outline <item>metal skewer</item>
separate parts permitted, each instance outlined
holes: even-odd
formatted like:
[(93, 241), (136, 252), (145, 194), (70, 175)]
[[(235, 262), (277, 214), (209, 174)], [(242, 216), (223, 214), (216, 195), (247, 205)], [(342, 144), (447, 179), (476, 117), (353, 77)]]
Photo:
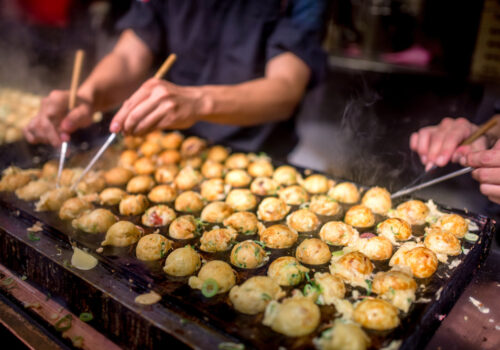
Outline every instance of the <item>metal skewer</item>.
[[(76, 101), (76, 94), (81, 71), (84, 55), (84, 50), (77, 50), (74, 63), (71, 83), (68, 110), (71, 111), (75, 107)], [(58, 171), (56, 181), (56, 187), (59, 188), (62, 171), (64, 167), (65, 160), (69, 142), (65, 141), (61, 143), (60, 153)]]
[[(111, 144), (115, 139), (117, 135), (116, 133), (112, 133), (91, 160), (87, 166), (83, 171), (75, 183), (71, 186), (71, 190), (75, 190), (75, 189), (78, 184), (90, 170), (101, 156)], [(162, 78), (168, 71), (171, 67), (175, 61), (177, 57), (175, 54), (170, 54), (156, 73), (154, 77), (158, 79)]]
[(467, 167), (448, 174), (431, 180), (423, 183), (419, 185), (398, 191), (391, 195), (391, 199), (397, 198), (422, 189), (429, 187), (433, 185), (450, 179), (459, 176), (472, 172), (475, 169), (471, 167)]

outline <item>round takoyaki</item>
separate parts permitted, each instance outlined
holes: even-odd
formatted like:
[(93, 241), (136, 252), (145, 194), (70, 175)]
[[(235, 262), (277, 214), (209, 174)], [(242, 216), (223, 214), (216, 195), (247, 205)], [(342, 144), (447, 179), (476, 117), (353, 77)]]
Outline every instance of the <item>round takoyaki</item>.
[(230, 206), (236, 211), (245, 211), (252, 210), (256, 207), (257, 203), (257, 199), (253, 193), (247, 189), (235, 189), (230, 191), (226, 199), (226, 203)]
[(378, 272), (373, 279), (372, 288), (373, 292), (379, 295), (379, 297), (388, 301), (399, 309), (405, 312), (408, 312), (412, 302), (415, 301), (415, 292), (417, 288), (417, 285), (415, 281), (410, 275), (400, 271), (391, 270), (386, 272)]
[(131, 149), (135, 149), (138, 147), (142, 144), (144, 140), (143, 138), (139, 136), (135, 136), (129, 135), (130, 136), (126, 136), (123, 140), (123, 142), (126, 148)]
[(59, 218), (62, 220), (72, 220), (77, 218), (84, 212), (92, 209), (93, 205), (87, 201), (84, 200), (78, 197), (74, 197), (65, 201), (61, 207), (59, 211)]
[(180, 277), (187, 276), (194, 274), (201, 266), (201, 257), (191, 245), (187, 245), (183, 247), (176, 249), (170, 253), (167, 257), (163, 271), (169, 275), (174, 276)]
[(397, 218), (389, 218), (377, 225), (376, 232), (381, 236), (383, 236), (390, 240), (394, 245), (399, 241), (406, 241), (412, 236), (412, 232), (411, 225), (405, 221), (401, 219)]
[(314, 283), (318, 288), (313, 288), (305, 289), (306, 296), (312, 292), (318, 294), (316, 298), (318, 304), (323, 305), (332, 305), (337, 299), (341, 299), (345, 297), (346, 289), (344, 283), (340, 277), (327, 273), (316, 272), (314, 275)]
[(176, 176), (179, 172), (179, 168), (174, 164), (166, 164), (168, 165), (164, 165), (157, 168), (154, 174), (154, 179), (155, 177), (156, 182), (163, 184), (166, 183), (170, 183), (174, 181)]
[(321, 239), (330, 245), (339, 246), (346, 246), (351, 244), (355, 242), (359, 239), (359, 234), (357, 230), (350, 225), (339, 221), (331, 221), (324, 224), (321, 229), (319, 235)]
[(396, 265), (408, 267), (416, 278), (426, 278), (433, 275), (437, 269), (438, 265), (438, 260), (436, 254), (429, 249), (413, 242), (408, 242), (403, 244), (393, 256), (388, 264), (391, 266), (396, 266)]
[(245, 187), (249, 185), (251, 183), (252, 179), (250, 175), (244, 170), (240, 169), (233, 169), (228, 172), (225, 176), (225, 180), (226, 184), (230, 185), (233, 187)]
[(106, 182), (102, 176), (102, 172), (91, 172), (85, 176), (83, 180), (78, 183), (77, 187), (77, 191), (80, 195), (84, 195), (89, 194), (98, 193), (103, 190), (106, 186)]
[(166, 149), (178, 149), (181, 145), (184, 139), (184, 136), (178, 132), (170, 132), (164, 135), (163, 135), (160, 141), (161, 146)]
[(156, 203), (166, 203), (173, 202), (177, 196), (177, 192), (174, 186), (165, 184), (161, 184), (163, 185), (154, 186), (156, 187), (152, 188), (148, 195), (148, 198), (151, 202)]
[(233, 209), (229, 205), (224, 202), (217, 202), (217, 201), (209, 204), (203, 209), (200, 216), (202, 221), (213, 223), (221, 223), (233, 213)]
[(158, 164), (163, 165), (175, 165), (181, 162), (181, 156), (179, 151), (171, 149), (166, 149), (168, 150), (165, 150), (159, 154), (157, 160)]
[(321, 240), (316, 238), (308, 238), (301, 242), (297, 248), (295, 256), (302, 263), (310, 265), (320, 265), (329, 262), (331, 255), (328, 245)]
[(222, 162), (224, 162), (229, 155), (229, 150), (223, 146), (219, 145), (214, 145), (208, 150), (207, 157), (208, 160), (221, 163)]
[(99, 195), (100, 204), (103, 205), (110, 206), (117, 205), (127, 194), (125, 191), (119, 188), (114, 187), (110, 187), (103, 190)]
[(333, 327), (328, 329), (322, 333), (320, 337), (313, 340), (318, 350), (364, 350), (368, 349), (371, 343), (370, 339), (358, 324), (354, 323), (345, 323), (341, 319), (336, 319), (333, 324)]
[(249, 164), (249, 159), (247, 155), (243, 153), (234, 153), (228, 157), (225, 162), (225, 166), (229, 169), (246, 169)]
[(257, 195), (262, 196), (267, 196), (276, 194), (278, 190), (279, 185), (276, 181), (270, 178), (263, 177), (259, 177), (259, 178), (254, 179), (250, 187), (251, 192)]
[(146, 196), (141, 194), (137, 195), (127, 195), (120, 201), (119, 206), (119, 211), (121, 215), (129, 216), (134, 215), (140, 215), (145, 211), (149, 204)]
[(274, 171), (273, 175), (273, 179), (280, 185), (288, 186), (296, 184), (300, 178), (300, 175), (294, 167), (286, 165), (284, 165), (279, 167)]
[(264, 221), (278, 221), (283, 219), (289, 213), (290, 207), (282, 200), (278, 198), (271, 197), (267, 197), (259, 204), (258, 209), (258, 218)]
[(188, 282), (190, 287), (194, 289), (200, 289), (205, 297), (209, 297), (229, 291), (236, 283), (236, 276), (230, 265), (222, 261), (214, 260), (205, 264), (200, 270), (197, 277), (194, 276), (190, 277)]
[(201, 184), (201, 194), (203, 198), (207, 201), (220, 201), (225, 199), (228, 189), (223, 180), (218, 178), (206, 180)]
[(147, 175), (139, 175), (130, 179), (130, 180), (127, 184), (126, 190), (130, 193), (144, 193), (149, 191), (155, 186), (155, 182), (151, 176)]
[(139, 157), (136, 151), (130, 149), (122, 152), (119, 159), (118, 164), (121, 167), (129, 169), (129, 168), (133, 168), (133, 166), (136, 161)]
[(143, 143), (142, 143), (139, 148), (139, 152), (146, 157), (151, 157), (161, 152), (161, 146), (156, 142), (147, 141)]
[(240, 285), (232, 287), (229, 294), (229, 298), (234, 308), (238, 311), (245, 314), (254, 315), (264, 311), (270, 301), (279, 299), (285, 295), (280, 286), (270, 278), (266, 276), (255, 276), (250, 278)]
[(225, 168), (223, 164), (211, 160), (207, 160), (202, 166), (201, 168), (201, 172), (204, 177), (208, 179), (219, 178), (223, 178), (225, 174)]
[(172, 242), (162, 235), (155, 233), (151, 233), (153, 234), (148, 234), (140, 238), (137, 244), (136, 249), (136, 257), (140, 260), (147, 261), (151, 261), (158, 260), (166, 256), (168, 251), (172, 248)]
[(309, 269), (301, 265), (296, 258), (288, 256), (284, 256), (278, 258), (271, 263), (268, 269), (267, 273), (269, 277), (282, 286), (293, 286), (298, 284), (302, 282), (305, 278), (305, 274), (309, 272)]
[(392, 305), (388, 302), (384, 300), (375, 298), (366, 298), (358, 304), (357, 304), (354, 310), (353, 317), (355, 321), (365, 328), (380, 331), (389, 330), (397, 327), (400, 323), (397, 308)]
[(119, 221), (114, 224), (110, 226), (106, 233), (105, 240), (101, 244), (103, 247), (108, 245), (118, 247), (125, 247), (133, 244), (137, 242), (141, 236), (142, 232), (137, 226), (130, 222), (126, 221)]
[(15, 193), (18, 198), (27, 201), (33, 201), (40, 198), (43, 194), (51, 190), (55, 187), (54, 183), (42, 178), (42, 179), (31, 181), (26, 185), (15, 190)]
[(341, 205), (335, 200), (328, 196), (324, 195), (316, 195), (311, 198), (311, 201), (309, 207), (312, 211), (319, 215), (328, 216), (334, 216), (341, 213), (342, 209)]
[(197, 155), (201, 153), (206, 147), (206, 141), (198, 137), (194, 136), (190, 136), (183, 141), (181, 145), (181, 152), (182, 156), (187, 157), (192, 157)]
[(306, 190), (300, 186), (296, 185), (292, 185), (278, 190), (278, 194), (279, 198), (283, 200), (286, 204), (291, 205), (299, 205), (309, 201), (309, 196)]
[(281, 249), (288, 248), (294, 245), (298, 238), (298, 233), (285, 225), (278, 224), (270, 226), (263, 230), (260, 234), (260, 240), (265, 243), (266, 247), (274, 249)]
[(458, 238), (457, 238), (451, 233), (442, 231), (439, 227), (435, 226), (426, 229), (426, 233), (424, 241), (424, 245), (435, 253), (438, 259), (442, 262), (447, 262), (447, 256), (455, 256), (461, 254), (461, 244)]
[(392, 250), (393, 246), (389, 239), (383, 236), (378, 236), (371, 234), (362, 234), (359, 239), (354, 242), (350, 247), (361, 252), (365, 255), (372, 260), (386, 260), (392, 257)]
[(354, 204), (358, 202), (360, 198), (360, 194), (357, 186), (352, 183), (348, 182), (343, 182), (336, 185), (328, 191), (328, 196), (332, 198), (341, 203)]
[(270, 161), (260, 159), (253, 162), (248, 165), (248, 173), (253, 177), (270, 177), (273, 175), (274, 169)]
[(347, 253), (340, 251), (333, 253), (330, 267), (330, 271), (333, 275), (337, 275), (344, 280), (344, 282), (348, 283), (354, 286), (360, 286), (364, 288), (367, 288), (366, 280), (369, 279), (374, 267), (373, 263), (371, 262), (369, 258), (360, 252), (353, 252)]
[(183, 215), (173, 220), (169, 227), (169, 236), (175, 239), (190, 239), (195, 237), (198, 232), (199, 228), (197, 221), (194, 216), (190, 215)]
[(455, 214), (445, 214), (440, 217), (434, 226), (438, 227), (443, 231), (448, 232), (452, 234), (458, 238), (463, 238), (468, 231), (469, 224), (468, 220), (465, 219), (459, 215)]
[(58, 163), (54, 160), (45, 163), (42, 168), (42, 172), (41, 177), (44, 179), (53, 179), (57, 176), (58, 168)]
[(365, 193), (362, 199), (362, 204), (376, 214), (385, 215), (388, 213), (392, 206), (392, 202), (390, 193), (384, 188), (378, 187), (372, 187)]
[(61, 188), (56, 188), (49, 191), (43, 194), (40, 199), (36, 204), (36, 211), (58, 211), (64, 202), (75, 195), (74, 191), (67, 187), (59, 187)]
[(200, 240), (200, 249), (203, 251), (212, 253), (220, 251), (225, 251), (230, 249), (238, 233), (232, 229), (224, 228), (218, 228), (208, 231), (204, 232)]
[(201, 176), (200, 172), (190, 167), (182, 168), (175, 178), (174, 182), (178, 189), (182, 191), (189, 190), (193, 188), (199, 184), (202, 180), (202, 176)]
[(79, 218), (72, 220), (72, 226), (77, 229), (81, 230), (88, 233), (103, 233), (107, 231), (111, 226), (117, 222), (115, 215), (110, 211), (106, 209), (99, 208), (92, 211), (82, 214)]
[(252, 240), (246, 240), (235, 245), (231, 251), (230, 258), (231, 264), (237, 267), (247, 269), (253, 269), (261, 266), (270, 259), (269, 258), (266, 253), (266, 252), (259, 244)]
[(149, 158), (145, 157), (144, 157), (137, 159), (134, 163), (133, 167), (136, 174), (141, 175), (148, 175), (152, 174), (155, 170), (155, 165), (153, 160)]
[(326, 176), (318, 174), (308, 176), (303, 182), (302, 185), (309, 193), (314, 194), (319, 194), (326, 193), (335, 183), (334, 181), (327, 178)]
[(203, 159), (199, 156), (195, 156), (193, 157), (183, 158), (180, 163), (180, 167), (182, 168), (186, 167), (190, 167), (194, 169), (200, 169), (203, 163)]
[(355, 205), (348, 210), (346, 214), (344, 219), (345, 223), (355, 227), (363, 228), (372, 227), (375, 223), (375, 218), (372, 212), (369, 208), (362, 205)]
[(186, 191), (179, 194), (175, 201), (175, 210), (182, 212), (194, 213), (202, 210), (204, 205), (203, 199), (199, 193), (191, 191)]
[(175, 211), (169, 207), (165, 205), (160, 204), (151, 207), (147, 209), (143, 215), (141, 220), (143, 225), (149, 227), (160, 227), (169, 225), (176, 217)]
[(410, 200), (401, 204), (393, 211), (389, 212), (389, 216), (399, 218), (404, 220), (411, 225), (423, 225), (426, 223), (426, 219), (429, 213), (429, 209), (426, 204), (421, 201), (417, 200)]
[(309, 209), (299, 209), (288, 216), (286, 221), (288, 226), (293, 229), (299, 232), (310, 232), (315, 230), (319, 227), (320, 223), (319, 218)]
[(263, 225), (259, 222), (255, 214), (250, 212), (236, 212), (223, 221), (223, 225), (227, 227), (233, 228), (235, 230), (240, 234), (249, 235), (253, 235), (259, 232), (263, 229)]

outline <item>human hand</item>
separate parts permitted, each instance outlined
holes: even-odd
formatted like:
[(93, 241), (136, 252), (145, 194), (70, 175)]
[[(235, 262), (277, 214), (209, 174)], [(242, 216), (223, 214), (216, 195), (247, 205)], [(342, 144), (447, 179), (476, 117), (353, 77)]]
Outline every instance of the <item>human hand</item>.
[(426, 167), (426, 171), (430, 169), (434, 165), (442, 167), (451, 161), (458, 162), (461, 157), (471, 152), (483, 150), (487, 148), (487, 140), (485, 136), (480, 137), (470, 145), (459, 146), (461, 143), (477, 130), (478, 126), (474, 125), (464, 118), (453, 119), (449, 118), (444, 118), (439, 125), (425, 127), (412, 134), (410, 140), (410, 148), (419, 154), (421, 161)]
[(461, 165), (476, 168), (472, 173), (473, 178), (477, 180), (480, 184), (480, 191), (492, 201), (500, 204), (500, 140), (498, 140), (492, 149), (472, 152), (460, 158)]
[(142, 135), (147, 133), (155, 129), (185, 129), (197, 122), (204, 109), (204, 98), (201, 88), (195, 87), (183, 87), (155, 78), (151, 78), (140, 87), (123, 105), (113, 119), (110, 126), (110, 131), (115, 133), (121, 131), (127, 134)]
[(24, 129), (24, 134), (28, 142), (33, 143), (48, 143), (55, 147), (59, 146), (62, 141), (68, 141), (70, 138), (70, 134), (80, 128), (86, 127), (92, 123), (92, 117), (93, 111), (90, 102), (81, 99), (77, 97), (76, 107), (70, 111), (68, 109), (69, 91), (55, 90), (42, 100), (41, 105), (38, 113)]

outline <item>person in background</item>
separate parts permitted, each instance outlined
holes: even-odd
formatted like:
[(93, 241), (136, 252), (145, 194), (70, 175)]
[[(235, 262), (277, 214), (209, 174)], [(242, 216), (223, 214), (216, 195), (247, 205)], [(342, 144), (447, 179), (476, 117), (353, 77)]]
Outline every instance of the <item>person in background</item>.
[(445, 118), (437, 125), (424, 127), (410, 136), (410, 148), (418, 154), (427, 171), (435, 165), (441, 168), (451, 162), (458, 162), (464, 167), (469, 166), (475, 168), (471, 176), (480, 183), (480, 191), (491, 201), (500, 205), (500, 115), (495, 113), (494, 117), (498, 120), (497, 124), (484, 135), (470, 145), (464, 146), (459, 146), (461, 142), (470, 136), (479, 126), (464, 118), (453, 119)]
[[(141, 0), (133, 2), (129, 11), (117, 26), (124, 31), (112, 51), (102, 59), (77, 91), (77, 107), (68, 112), (68, 91), (53, 91), (43, 102), (39, 113), (25, 129), (26, 139), (32, 143), (49, 143), (56, 147), (76, 130), (89, 126), (95, 111), (108, 111), (124, 103), (111, 122), (110, 131), (128, 134), (142, 135), (155, 129), (187, 129), (200, 136), (246, 151), (256, 151), (273, 142), (287, 154), (296, 142), (290, 122), (307, 89), (319, 81), (325, 68), (325, 56), (320, 47), (320, 36), (326, 1), (297, 0), (239, 1), (230, 0), (180, 1)], [(165, 80), (148, 78), (169, 53), (176, 53), (178, 58)]]

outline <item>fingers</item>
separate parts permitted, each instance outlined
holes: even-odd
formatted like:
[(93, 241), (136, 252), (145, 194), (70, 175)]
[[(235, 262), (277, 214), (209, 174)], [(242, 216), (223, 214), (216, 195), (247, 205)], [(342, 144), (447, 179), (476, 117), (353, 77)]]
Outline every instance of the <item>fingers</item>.
[(417, 151), (419, 154), (421, 158), (422, 163), (426, 164), (428, 161), (428, 156), (429, 146), (431, 135), (433, 128), (431, 127), (425, 127), (427, 128), (422, 128), (418, 133)]
[(481, 183), (480, 188), (481, 193), (488, 197), (500, 198), (500, 187), (499, 185), (489, 184), (482, 184)]
[(175, 116), (172, 112), (175, 110), (175, 105), (173, 101), (167, 101), (159, 105), (150, 113), (137, 124), (132, 132), (135, 135), (143, 135), (157, 127), (160, 122), (163, 124), (169, 124), (169, 121), (175, 120)]
[(71, 110), (67, 116), (62, 120), (60, 128), (62, 133), (68, 135), (81, 128), (87, 127), (87, 126), (91, 125), (92, 121), (92, 117), (90, 108), (87, 104), (82, 104)]
[(487, 150), (476, 152), (470, 153), (461, 159), (460, 163), (465, 166), (470, 166), (476, 168), (489, 168), (500, 167), (500, 149), (490, 149), (492, 150)]
[(415, 132), (411, 134), (410, 141), (410, 149), (414, 151), (417, 151), (418, 145), (418, 133)]
[(472, 172), (472, 177), (482, 184), (491, 184), (500, 185), (500, 167), (498, 168), (481, 168), (477, 169)]

